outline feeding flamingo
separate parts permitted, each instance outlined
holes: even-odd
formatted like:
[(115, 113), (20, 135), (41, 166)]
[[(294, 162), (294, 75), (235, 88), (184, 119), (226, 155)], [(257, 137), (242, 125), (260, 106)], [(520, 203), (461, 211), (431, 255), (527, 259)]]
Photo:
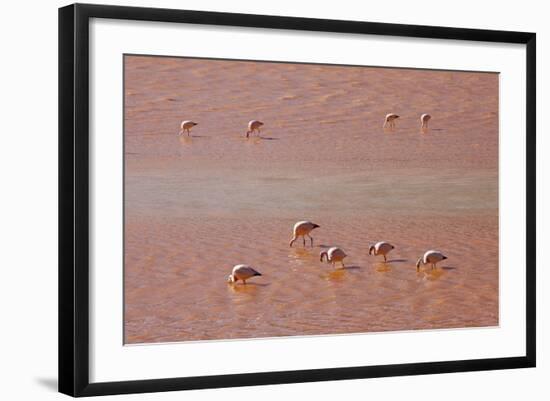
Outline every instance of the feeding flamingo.
[(384, 123), (383, 128), (389, 127), (390, 128), (394, 128), (395, 126), (395, 120), (399, 118), (399, 115), (398, 115), (394, 113), (390, 113), (386, 115)]
[(436, 266), (436, 262), (437, 263), (448, 258), (439, 251), (433, 250), (428, 250), (423, 256), (419, 258), (416, 264), (417, 270), (418, 272), (421, 264), (425, 265), (430, 264), (433, 270)]
[(239, 279), (246, 285), (246, 280), (252, 277), (257, 276), (261, 276), (263, 275), (250, 266), (242, 264), (240, 264), (233, 267), (232, 273), (228, 276), (227, 280), (231, 283), (236, 283)]
[(303, 244), (305, 248), (306, 245), (305, 235), (306, 236), (310, 237), (311, 247), (313, 247), (313, 239), (310, 235), (310, 232), (316, 228), (321, 227), (316, 224), (309, 221), (299, 221), (294, 225), (293, 230), (293, 237), (290, 242), (290, 248), (297, 239), (300, 235), (303, 239)]
[(386, 256), (389, 252), (395, 248), (394, 246), (387, 242), (383, 241), (379, 242), (374, 245), (370, 246), (369, 251), (369, 255), (383, 255), (385, 263), (387, 260)]
[(427, 114), (422, 114), (420, 118), (421, 124), (421, 129), (427, 129), (428, 127), (428, 123), (431, 118), (432, 118), (431, 115)]
[(341, 248), (337, 247), (332, 247), (325, 251), (321, 252), (320, 255), (320, 261), (322, 262), (326, 256), (327, 262), (331, 263), (334, 268), (336, 262), (340, 262), (342, 265), (342, 267), (345, 267), (343, 260), (347, 255)]
[(257, 131), (258, 135), (260, 134), (260, 127), (264, 125), (264, 123), (258, 120), (251, 120), (248, 124), (248, 130), (246, 134), (247, 139), (251, 133), (254, 133), (254, 131)]
[(189, 137), (191, 128), (192, 128), (198, 124), (190, 120), (186, 120), (181, 122), (181, 129), (178, 135), (182, 135), (184, 131), (187, 131), (187, 134)]

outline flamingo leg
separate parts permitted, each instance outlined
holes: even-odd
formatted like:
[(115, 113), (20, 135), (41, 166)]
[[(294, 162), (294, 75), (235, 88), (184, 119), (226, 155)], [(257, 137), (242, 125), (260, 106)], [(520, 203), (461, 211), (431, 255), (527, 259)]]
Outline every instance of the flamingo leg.
[(384, 259), (384, 262), (388, 262), (387, 261), (386, 255), (383, 255)]
[(308, 234), (309, 239), (310, 237), (311, 247), (313, 247), (313, 238)]
[(305, 236), (302, 236), (303, 240), (303, 244), (304, 248), (306, 247), (306, 243)]

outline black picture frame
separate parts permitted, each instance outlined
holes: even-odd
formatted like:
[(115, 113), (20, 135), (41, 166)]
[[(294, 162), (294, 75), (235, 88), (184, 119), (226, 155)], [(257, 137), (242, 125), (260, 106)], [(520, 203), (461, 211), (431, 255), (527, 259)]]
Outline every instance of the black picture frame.
[[(534, 367), (536, 363), (536, 198), (536, 34), (532, 33), (379, 23), (196, 11), (80, 4), (59, 8), (59, 295), (59, 391), (72, 396), (88, 396), (258, 385), (412, 375)], [(394, 36), (524, 44), (526, 48), (526, 203), (526, 351), (524, 356), (488, 359), (441, 361), (388, 365), (221, 375), (112, 382), (90, 383), (89, 376), (89, 181), (89, 100), (89, 22), (91, 18), (170, 22), (212, 25)]]

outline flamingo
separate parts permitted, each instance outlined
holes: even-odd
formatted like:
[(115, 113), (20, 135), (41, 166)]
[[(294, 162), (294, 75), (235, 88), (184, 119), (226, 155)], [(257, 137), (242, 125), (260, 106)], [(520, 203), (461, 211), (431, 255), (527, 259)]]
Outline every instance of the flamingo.
[(395, 126), (395, 120), (399, 118), (399, 115), (398, 115), (394, 113), (390, 113), (386, 115), (385, 120), (383, 127), (384, 128), (388, 127), (389, 125), (389, 128), (394, 128)]
[(386, 256), (389, 252), (395, 248), (393, 245), (387, 242), (383, 241), (379, 242), (374, 245), (370, 246), (369, 251), (369, 255), (383, 255), (385, 263), (387, 260)]
[(184, 131), (187, 131), (187, 134), (189, 137), (191, 128), (197, 125), (199, 125), (198, 124), (190, 120), (186, 120), (181, 122), (181, 129), (178, 135), (182, 135)]
[(261, 276), (263, 275), (250, 266), (242, 264), (234, 266), (231, 274), (226, 278), (229, 283), (235, 283), (239, 280), (242, 280), (243, 284), (246, 284), (246, 280), (252, 277), (257, 276)]
[(339, 262), (341, 263), (343, 268), (345, 267), (343, 260), (347, 255), (341, 248), (337, 247), (332, 247), (325, 251), (321, 252), (320, 255), (320, 261), (322, 262), (325, 256), (328, 262), (332, 263), (333, 268), (335, 266), (335, 262)]
[(248, 124), (248, 130), (246, 134), (247, 139), (252, 132), (257, 131), (258, 135), (260, 134), (260, 127), (264, 125), (264, 123), (258, 120), (251, 120)]
[(310, 232), (316, 228), (321, 227), (316, 224), (309, 221), (299, 221), (294, 225), (293, 230), (293, 237), (290, 242), (289, 246), (292, 247), (293, 244), (297, 239), (300, 235), (303, 239), (303, 244), (305, 248), (306, 242), (305, 238), (306, 234), (310, 239), (311, 247), (313, 247), (313, 239), (310, 235)]
[(432, 118), (431, 115), (427, 114), (422, 114), (420, 118), (421, 124), (421, 129), (427, 129), (428, 127), (428, 123), (431, 118)]
[(424, 253), (424, 255), (418, 259), (417, 264), (416, 262), (417, 271), (419, 271), (420, 267), (421, 264), (425, 265), (430, 263), (433, 270), (436, 266), (436, 262), (437, 263), (448, 258), (439, 251), (434, 250), (430, 250)]

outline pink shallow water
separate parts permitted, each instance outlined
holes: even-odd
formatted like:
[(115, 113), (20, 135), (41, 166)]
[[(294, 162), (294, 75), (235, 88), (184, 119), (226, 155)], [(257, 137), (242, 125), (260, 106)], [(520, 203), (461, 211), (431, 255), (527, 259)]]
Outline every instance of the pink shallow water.
[[(136, 343), (346, 333), (397, 330), (492, 326), (498, 324), (498, 74), (203, 60), (125, 56), (125, 343)], [(288, 247), (293, 223), (308, 218), (322, 226), (314, 232), (315, 248)], [(245, 285), (228, 285), (224, 280), (234, 264), (250, 263), (264, 274)], [(339, 271), (319, 262), (319, 252), (331, 245), (340, 245), (348, 252), (347, 269)], [(423, 269), (417, 274), (414, 262), (424, 250), (438, 248), (450, 258), (436, 270)], [(369, 243), (385, 239), (396, 245), (387, 265), (367, 253)], [(254, 118), (266, 122), (260, 138), (243, 139), (247, 122)], [(401, 116), (394, 131), (382, 130), (383, 116), (392, 111)], [(190, 137), (176, 135), (184, 118), (198, 122)], [(428, 133), (419, 131), (419, 115), (427, 111), (433, 116)]]

